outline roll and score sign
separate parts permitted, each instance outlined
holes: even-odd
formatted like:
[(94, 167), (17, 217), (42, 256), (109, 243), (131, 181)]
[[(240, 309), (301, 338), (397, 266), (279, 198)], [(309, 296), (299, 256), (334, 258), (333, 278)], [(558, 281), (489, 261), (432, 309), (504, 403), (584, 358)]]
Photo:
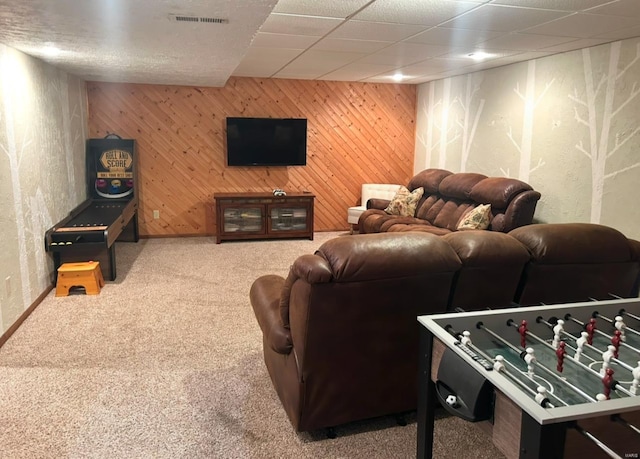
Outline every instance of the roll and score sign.
[(97, 171), (97, 178), (133, 178), (133, 172), (131, 168), (133, 162), (132, 155), (128, 151), (116, 149), (112, 149), (103, 152), (100, 158), (100, 163), (104, 169), (104, 171)]

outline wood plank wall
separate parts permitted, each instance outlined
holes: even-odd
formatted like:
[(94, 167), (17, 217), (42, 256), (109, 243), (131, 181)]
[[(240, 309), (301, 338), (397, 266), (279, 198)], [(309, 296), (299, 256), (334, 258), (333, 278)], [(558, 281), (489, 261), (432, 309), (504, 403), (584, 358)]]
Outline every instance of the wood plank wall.
[[(346, 209), (359, 203), (361, 183), (407, 183), (412, 174), (416, 104), (416, 86), (408, 85), (273, 79), (231, 78), (224, 88), (169, 86), (88, 82), (89, 134), (91, 138), (101, 138), (110, 133), (137, 140), (140, 209), (139, 218), (141, 236), (212, 235), (216, 234), (213, 192), (267, 191), (278, 187), (288, 191), (310, 191), (315, 194), (315, 231), (347, 230)], [(307, 166), (294, 167), (226, 167), (225, 120), (227, 116), (308, 118)], [(153, 210), (160, 210), (160, 219), (153, 219)]]

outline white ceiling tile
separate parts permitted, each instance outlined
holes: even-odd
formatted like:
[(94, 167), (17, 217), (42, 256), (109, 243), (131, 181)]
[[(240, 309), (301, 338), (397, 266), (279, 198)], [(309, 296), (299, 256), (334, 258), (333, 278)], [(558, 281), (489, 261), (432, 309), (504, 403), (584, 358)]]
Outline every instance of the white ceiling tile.
[(490, 54), (490, 57), (488, 57), (481, 62), (485, 63), (502, 57), (519, 54), (522, 52), (517, 50), (495, 49), (491, 48), (491, 49), (478, 46), (477, 48), (469, 47), (471, 48), (451, 48), (448, 53), (438, 56), (443, 59), (471, 59), (472, 64), (474, 62), (471, 58), (469, 54), (480, 52)]
[(548, 52), (553, 54), (563, 52), (595, 46), (606, 43), (612, 41), (607, 39), (576, 39), (576, 40), (562, 44), (542, 49), (540, 51)]
[(619, 0), (606, 4), (606, 5), (588, 10), (589, 13), (598, 14), (602, 14), (629, 17), (640, 17), (640, 2), (637, 0)]
[(396, 67), (389, 65), (383, 65), (359, 63), (351, 64), (323, 76), (318, 79), (326, 80), (345, 81), (357, 81), (387, 72), (393, 71)]
[(342, 19), (321, 17), (271, 13), (260, 29), (259, 32), (298, 35), (323, 36), (344, 21)]
[(541, 24), (568, 15), (564, 12), (538, 9), (521, 8), (497, 5), (482, 5), (482, 6), (448, 22), (443, 26), (456, 28), (486, 30), (505, 32), (510, 32)]
[(403, 67), (399, 70), (406, 75), (432, 75), (456, 68), (463, 67), (473, 64), (475, 62), (468, 58), (462, 59), (450, 58), (446, 59), (440, 58), (433, 58), (418, 63)]
[(294, 35), (258, 32), (251, 44), (252, 47), (277, 48), (290, 48), (293, 46), (305, 49), (310, 46), (321, 38), (320, 36)]
[(640, 25), (636, 25), (636, 26), (628, 28), (615, 30), (605, 33), (598, 35), (593, 38), (602, 39), (608, 39), (609, 41), (626, 39), (632, 37), (640, 37)]
[(367, 53), (373, 53), (393, 44), (393, 42), (383, 41), (361, 40), (334, 38), (325, 38), (314, 45), (312, 49), (318, 50), (350, 52)]
[(526, 29), (527, 33), (574, 37), (581, 38), (587, 38), (596, 36), (613, 31), (617, 29), (636, 26), (638, 22), (637, 18), (629, 17), (609, 16), (581, 13), (578, 13), (550, 22), (546, 24)]
[(283, 69), (292, 72), (300, 72), (307, 71), (321, 75), (333, 71), (358, 59), (365, 56), (365, 54), (353, 53), (347, 53), (316, 50), (309, 50), (300, 55)]
[(353, 39), (372, 40), (389, 41), (394, 42), (399, 41), (423, 31), (427, 27), (421, 26), (362, 21), (350, 20), (331, 33), (327, 38), (344, 38)]
[(494, 0), (494, 4), (544, 9), (565, 11), (576, 12), (602, 5), (610, 2), (613, 0)]
[(251, 47), (248, 50), (240, 64), (236, 67), (232, 74), (235, 76), (264, 76), (271, 75), (287, 64), (304, 51), (303, 49), (267, 48)]
[(405, 40), (407, 42), (428, 44), (455, 47), (473, 45), (499, 36), (504, 34), (503, 32), (483, 31), (464, 29), (457, 29), (441, 27), (434, 27), (411, 37)]
[(316, 0), (279, 0), (273, 11), (275, 13), (282, 13), (329, 17), (340, 18), (345, 18), (352, 14), (371, 0), (324, 0), (320, 1)]
[(430, 26), (434, 26), (450, 19), (479, 6), (478, 3), (474, 3), (462, 1), (452, 2), (448, 0), (408, 0), (404, 1), (392, 0), (377, 0), (361, 12), (354, 16), (354, 19), (367, 21), (388, 22), (404, 24), (416, 24)]
[(547, 35), (541, 35), (518, 33), (510, 33), (512, 34), (503, 35), (497, 38), (482, 42), (479, 46), (490, 48), (502, 49), (521, 50), (521, 51), (534, 50), (562, 44), (575, 40), (575, 38), (569, 37), (562, 37)]
[(376, 64), (384, 64), (404, 66), (446, 53), (450, 48), (443, 46), (419, 44), (401, 42), (390, 46), (376, 53), (370, 55), (362, 59), (361, 62)]

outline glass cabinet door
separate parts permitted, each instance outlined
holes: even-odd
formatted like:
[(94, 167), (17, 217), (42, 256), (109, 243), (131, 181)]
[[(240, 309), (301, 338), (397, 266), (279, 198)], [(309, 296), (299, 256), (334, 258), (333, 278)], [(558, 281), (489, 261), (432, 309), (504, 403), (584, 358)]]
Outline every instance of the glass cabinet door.
[(270, 232), (285, 231), (303, 231), (307, 229), (307, 207), (284, 207), (276, 206), (270, 208)]
[(239, 206), (237, 207), (225, 207), (223, 214), (223, 232), (228, 233), (257, 232), (264, 232), (263, 223), (263, 206), (251, 206), (243, 207)]

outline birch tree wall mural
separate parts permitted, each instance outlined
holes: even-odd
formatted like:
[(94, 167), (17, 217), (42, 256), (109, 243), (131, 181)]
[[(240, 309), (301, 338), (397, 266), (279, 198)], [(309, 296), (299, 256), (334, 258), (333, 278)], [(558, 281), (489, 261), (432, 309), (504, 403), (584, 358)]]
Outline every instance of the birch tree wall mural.
[(45, 63), (4, 45), (0, 44), (0, 159), (0, 192), (5, 199), (0, 200), (0, 337), (17, 322), (51, 284), (53, 263), (45, 252), (43, 240), (45, 230), (65, 215), (83, 199), (85, 193), (84, 170), (84, 146), (87, 122), (87, 103), (85, 82)]
[[(20, 182), (21, 156), (21, 151), (29, 145), (31, 140), (23, 136), (18, 143), (16, 140), (17, 136), (14, 127), (14, 116), (15, 96), (21, 92), (15, 85), (20, 80), (16, 78), (12, 79), (7, 78), (2, 83), (2, 97), (4, 104), (4, 121), (6, 132), (7, 145), (0, 145), (0, 148), (6, 157), (13, 193), (13, 208), (15, 219), (19, 258), (18, 262), (21, 282), (22, 302), (22, 308), (30, 303), (30, 282), (26, 236), (25, 221), (25, 200), (22, 193), (22, 186)], [(11, 59), (4, 53), (0, 55), (0, 60)], [(1, 64), (0, 67), (9, 67)]]
[(463, 171), (480, 173), (490, 176), (502, 175), (522, 179), (543, 194), (534, 217), (540, 223), (591, 222), (612, 226), (632, 238), (640, 240), (640, 208), (633, 203), (640, 177), (640, 37), (500, 67), (428, 82), (419, 87), (418, 93), (416, 126), (420, 147), (429, 150), (425, 167), (442, 167), (453, 172)]
[(433, 130), (435, 121), (434, 116), (438, 104), (435, 103), (435, 84), (428, 84), (428, 97), (422, 97), (418, 104), (418, 116), (416, 132), (416, 148), (422, 148), (424, 152), (424, 164), (415, 165), (414, 170), (417, 172), (430, 166), (433, 152), (436, 147), (438, 142), (434, 142)]
[(591, 203), (591, 223), (600, 223), (602, 210), (605, 181), (640, 166), (640, 162), (636, 162), (614, 171), (607, 172), (607, 160), (621, 151), (625, 144), (640, 131), (640, 127), (636, 126), (631, 132), (616, 131), (613, 135), (613, 142), (610, 141), (612, 125), (615, 119), (628, 104), (633, 101), (640, 92), (637, 84), (637, 80), (633, 82), (632, 87), (619, 97), (617, 106), (615, 106), (617, 83), (629, 71), (634, 70), (637, 74), (638, 68), (637, 64), (640, 57), (640, 43), (636, 43), (636, 55), (624, 68), (619, 69), (620, 54), (622, 42), (618, 41), (610, 44), (608, 64), (596, 83), (590, 49), (582, 49), (585, 86), (585, 98), (580, 97), (577, 87), (569, 97), (576, 105), (574, 109), (576, 122), (588, 129), (587, 143), (581, 140), (576, 144), (576, 148), (590, 159), (592, 188)]
[(457, 126), (449, 124), (450, 112), (453, 103), (451, 100), (451, 78), (443, 79), (443, 95), (441, 100), (442, 110), (442, 115), (440, 121), (439, 131), (440, 131), (439, 147), (438, 168), (446, 170), (447, 150), (448, 145), (454, 142), (459, 138), (459, 133), (456, 132), (450, 139), (450, 135)]
[[(469, 155), (480, 117), (484, 107), (485, 99), (480, 99), (478, 105), (474, 108), (474, 99), (480, 88), (482, 80), (482, 74), (480, 74), (477, 82), (473, 83), (474, 77), (473, 73), (466, 76), (466, 91), (457, 98), (457, 102), (461, 107), (463, 114), (462, 120), (458, 120), (458, 124), (462, 131), (462, 144), (460, 166), (460, 172), (465, 172)], [(471, 112), (475, 108), (475, 113)]]
[[(553, 84), (554, 79), (546, 83), (545, 87), (540, 94), (536, 97), (536, 60), (530, 60), (527, 64), (527, 73), (525, 85), (525, 93), (521, 92), (519, 82), (513, 90), (522, 101), (524, 106), (523, 117), (522, 135), (518, 142), (514, 137), (512, 127), (510, 125), (507, 135), (517, 150), (520, 158), (517, 178), (525, 182), (529, 182), (531, 173), (542, 167), (545, 163), (541, 156), (535, 166), (531, 165), (532, 157), (534, 118), (534, 113), (536, 108), (545, 94)], [(505, 176), (510, 176), (510, 170), (501, 168), (501, 170)]]

